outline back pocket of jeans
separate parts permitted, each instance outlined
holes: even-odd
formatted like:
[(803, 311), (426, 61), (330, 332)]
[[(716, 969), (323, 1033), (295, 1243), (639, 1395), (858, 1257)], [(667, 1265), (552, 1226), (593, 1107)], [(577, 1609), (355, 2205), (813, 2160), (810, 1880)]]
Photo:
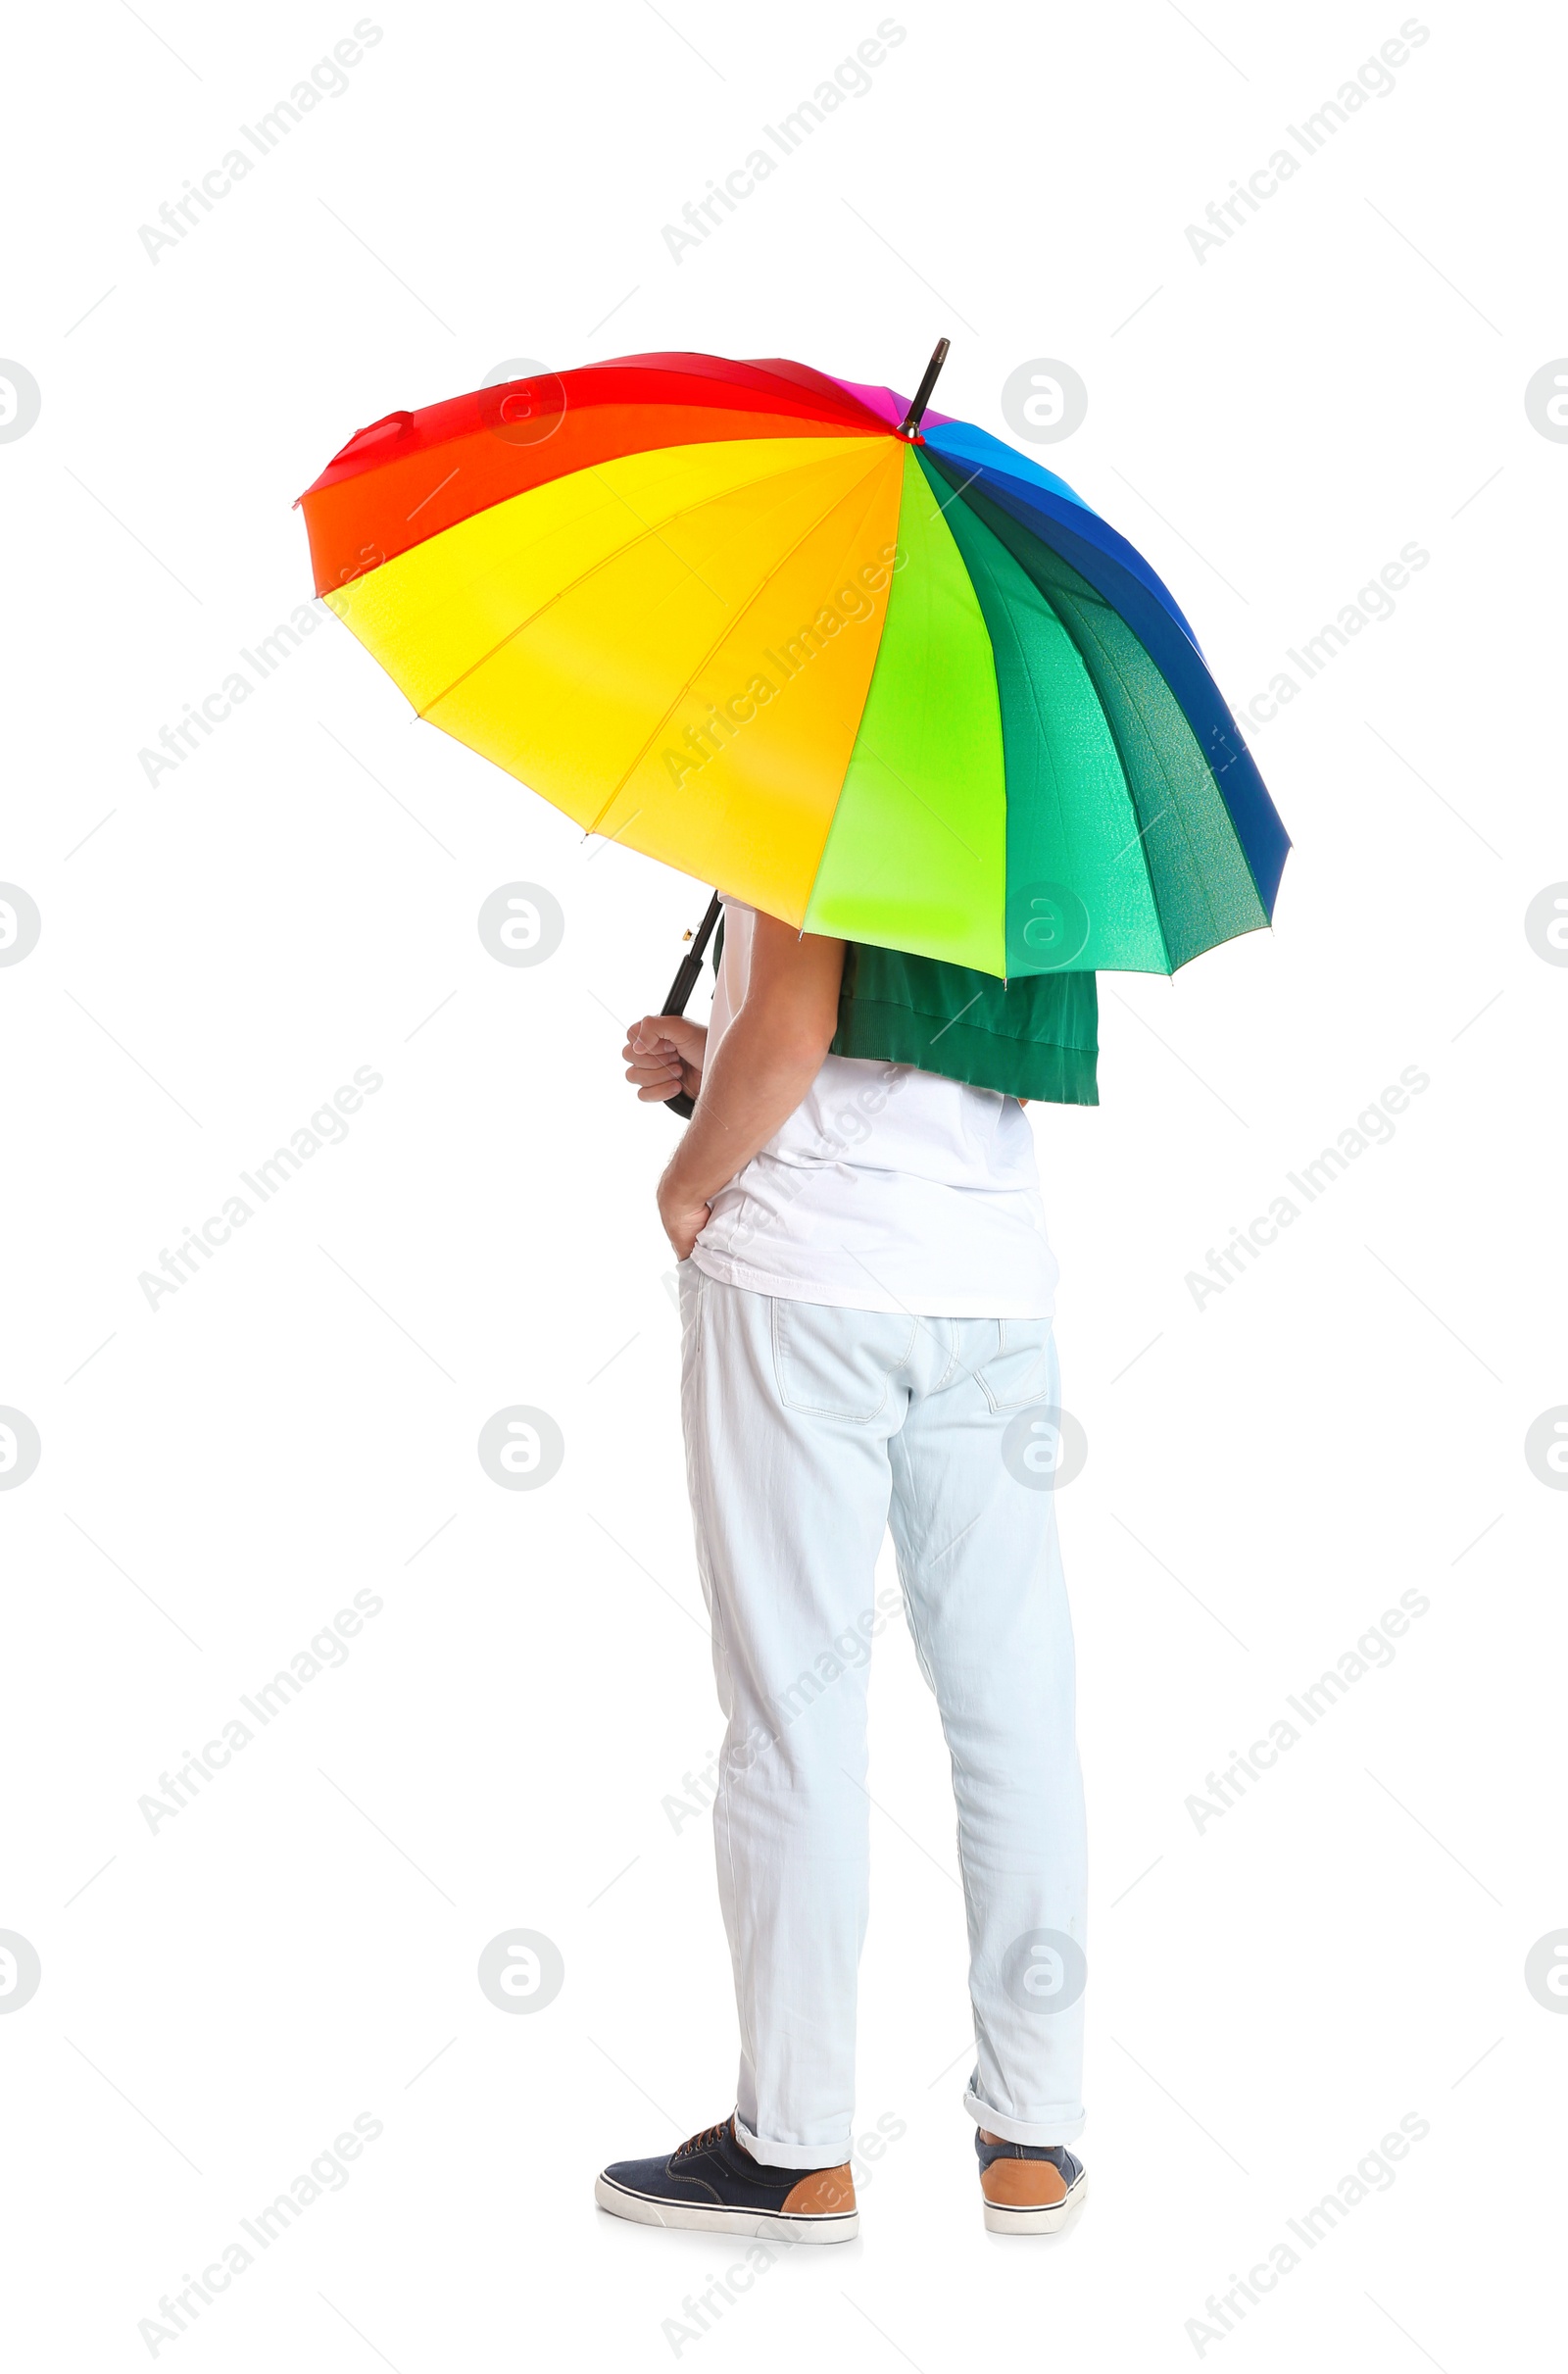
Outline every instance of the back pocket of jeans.
[(887, 1404), (891, 1377), (912, 1352), (918, 1320), (903, 1313), (884, 1313), (812, 1305), (777, 1298), (772, 1305), (772, 1338), (776, 1382), (784, 1406), (800, 1412), (864, 1422), (877, 1415)]
[(974, 1374), (994, 1410), (1011, 1410), (1054, 1397), (1054, 1367), (1052, 1320), (1009, 1318), (997, 1321), (998, 1349)]

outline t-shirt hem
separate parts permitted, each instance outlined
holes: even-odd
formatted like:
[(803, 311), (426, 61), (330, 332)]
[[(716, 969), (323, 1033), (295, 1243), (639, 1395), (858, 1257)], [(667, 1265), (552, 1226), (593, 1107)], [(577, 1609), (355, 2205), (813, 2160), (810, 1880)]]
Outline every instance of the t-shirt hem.
[(1054, 1294), (1047, 1294), (1042, 1309), (1040, 1298), (981, 1296), (958, 1294), (933, 1302), (927, 1297), (910, 1303), (885, 1290), (879, 1293), (867, 1286), (849, 1291), (817, 1276), (807, 1278), (770, 1272), (731, 1258), (704, 1254), (700, 1237), (691, 1257), (696, 1267), (716, 1282), (782, 1300), (796, 1300), (823, 1307), (860, 1310), (883, 1312), (906, 1311), (924, 1317), (1050, 1319), (1054, 1316)]

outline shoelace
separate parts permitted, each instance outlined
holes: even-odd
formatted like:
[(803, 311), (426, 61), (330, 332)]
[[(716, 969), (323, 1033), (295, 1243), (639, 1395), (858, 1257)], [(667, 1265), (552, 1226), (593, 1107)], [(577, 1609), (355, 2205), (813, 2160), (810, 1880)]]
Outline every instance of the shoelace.
[(677, 2159), (694, 2153), (710, 2146), (728, 2131), (729, 2122), (727, 2118), (689, 2138), (672, 2156)]

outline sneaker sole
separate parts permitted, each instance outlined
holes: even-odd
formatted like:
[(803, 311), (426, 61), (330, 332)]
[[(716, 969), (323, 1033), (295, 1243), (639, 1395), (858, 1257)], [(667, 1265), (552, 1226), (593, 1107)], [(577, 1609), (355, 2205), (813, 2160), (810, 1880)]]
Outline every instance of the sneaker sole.
[(1014, 2235), (1030, 2233), (1045, 2234), (1057, 2232), (1085, 2200), (1089, 2188), (1086, 2172), (1073, 2185), (1060, 2202), (1037, 2207), (1016, 2207), (984, 2201), (984, 2220), (987, 2230), (993, 2233)]
[(610, 2213), (632, 2222), (670, 2229), (721, 2232), (760, 2238), (777, 2235), (794, 2242), (828, 2244), (854, 2240), (859, 2231), (858, 2210), (835, 2214), (819, 2213), (805, 2216), (762, 2210), (675, 2202), (623, 2188), (601, 2173), (594, 2186), (597, 2204)]

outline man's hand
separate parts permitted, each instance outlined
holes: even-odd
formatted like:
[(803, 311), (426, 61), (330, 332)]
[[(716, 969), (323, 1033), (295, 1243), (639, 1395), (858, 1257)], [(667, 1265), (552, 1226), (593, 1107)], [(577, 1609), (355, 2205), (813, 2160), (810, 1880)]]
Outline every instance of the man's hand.
[(648, 1016), (629, 1026), (622, 1056), (628, 1066), (625, 1076), (637, 1085), (639, 1101), (665, 1101), (680, 1092), (695, 1100), (701, 1085), (708, 1031), (707, 1026), (676, 1015)]
[[(703, 1095), (659, 1187), (661, 1220), (679, 1259), (688, 1259), (709, 1218), (711, 1200), (737, 1175), (798, 1107), (823, 1063), (836, 1029), (844, 942), (800, 931), (760, 912), (755, 917), (748, 981), (742, 1005), (708, 1063), (705, 1047), (699, 1075), (704, 1077)], [(658, 1035), (694, 1027), (667, 1017), (647, 1017), (639, 1029)], [(640, 1094), (669, 1095), (676, 1084), (672, 1078)]]
[(673, 1160), (659, 1183), (658, 1206), (662, 1224), (677, 1258), (683, 1261), (691, 1257), (697, 1238), (711, 1214), (707, 1201), (694, 1201), (690, 1191), (671, 1176), (674, 1166)]

